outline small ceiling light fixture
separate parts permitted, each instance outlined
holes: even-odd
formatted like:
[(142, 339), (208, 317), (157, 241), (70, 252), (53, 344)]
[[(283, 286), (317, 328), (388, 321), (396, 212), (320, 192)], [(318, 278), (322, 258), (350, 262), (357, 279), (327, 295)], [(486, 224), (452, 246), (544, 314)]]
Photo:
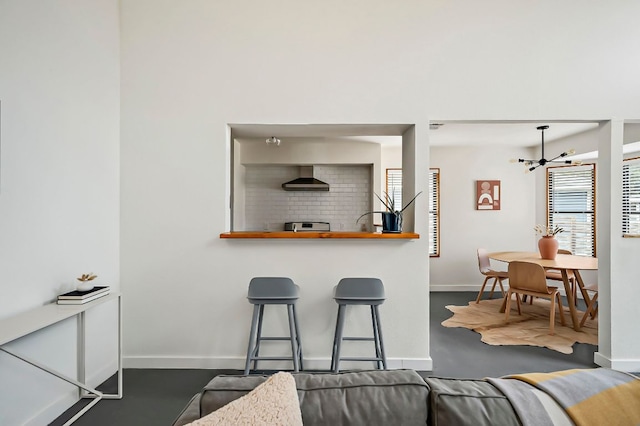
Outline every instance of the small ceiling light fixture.
[(274, 146), (278, 147), (280, 144), (281, 142), (282, 141), (274, 136), (273, 136), (266, 139), (266, 144), (269, 146)]
[(576, 154), (574, 149), (564, 152), (550, 160), (545, 159), (544, 152), (544, 131), (550, 127), (547, 125), (537, 127), (537, 130), (541, 130), (541, 157), (539, 160), (519, 159), (512, 159), (511, 162), (518, 162), (523, 163), (527, 168), (525, 171), (525, 173), (532, 171), (541, 166), (544, 166), (549, 163), (555, 163), (568, 164), (579, 165), (583, 163), (581, 161), (563, 160), (557, 160), (570, 155)]

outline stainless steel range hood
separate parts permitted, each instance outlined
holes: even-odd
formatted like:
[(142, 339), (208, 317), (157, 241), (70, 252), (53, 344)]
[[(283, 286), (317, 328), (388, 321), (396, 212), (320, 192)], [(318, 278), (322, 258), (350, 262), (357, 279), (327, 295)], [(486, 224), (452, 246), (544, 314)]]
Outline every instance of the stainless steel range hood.
[(313, 166), (300, 166), (300, 177), (291, 181), (282, 184), (282, 189), (289, 191), (329, 191), (329, 184), (314, 178), (313, 170)]

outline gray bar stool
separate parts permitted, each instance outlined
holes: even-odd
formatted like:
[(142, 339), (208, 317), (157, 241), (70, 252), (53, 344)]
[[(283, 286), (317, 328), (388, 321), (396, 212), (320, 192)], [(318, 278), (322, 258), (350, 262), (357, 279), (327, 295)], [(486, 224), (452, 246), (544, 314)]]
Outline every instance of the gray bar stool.
[[(292, 360), (294, 373), (303, 369), (302, 348), (295, 307), (299, 294), (299, 287), (290, 278), (280, 277), (255, 277), (250, 282), (248, 292), (248, 299), (254, 306), (244, 374), (249, 374), (251, 361), (253, 361), (253, 370), (257, 370), (258, 360)], [(289, 337), (262, 337), (263, 314), (265, 305), (287, 305), (289, 330)], [(291, 341), (292, 357), (259, 356), (261, 341), (273, 341), (275, 340)]]
[[(343, 278), (334, 289), (334, 299), (339, 306), (333, 345), (331, 368), (332, 372), (338, 372), (340, 361), (376, 361), (378, 369), (387, 369), (387, 365), (383, 342), (380, 318), (378, 308), (385, 300), (384, 286), (381, 280), (376, 278)], [(373, 337), (343, 337), (345, 313), (347, 305), (370, 305), (373, 333)], [(341, 357), (341, 345), (343, 340), (358, 341), (374, 341), (376, 356), (368, 358), (358, 357)]]

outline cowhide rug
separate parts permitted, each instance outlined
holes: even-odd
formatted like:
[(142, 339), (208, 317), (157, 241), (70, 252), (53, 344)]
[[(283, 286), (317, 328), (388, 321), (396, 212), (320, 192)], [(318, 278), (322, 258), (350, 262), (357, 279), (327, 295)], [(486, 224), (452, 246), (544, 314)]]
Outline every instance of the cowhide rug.
[[(562, 353), (569, 354), (573, 352), (572, 345), (577, 342), (598, 345), (598, 339), (597, 332), (598, 328), (597, 319), (588, 319), (580, 331), (575, 331), (571, 326), (571, 320), (568, 307), (564, 306), (566, 326), (561, 326), (558, 312), (556, 307), (555, 332), (553, 336), (549, 334), (549, 320), (550, 300), (535, 298), (532, 305), (522, 303), (522, 315), (518, 315), (516, 303), (512, 300), (509, 321), (505, 322), (505, 314), (499, 312), (502, 299), (483, 300), (478, 304), (471, 300), (468, 306), (445, 306), (455, 314), (450, 318), (442, 322), (443, 327), (460, 327), (470, 329), (482, 335), (481, 341), (490, 345), (525, 345), (545, 347)], [(582, 318), (583, 312), (578, 310), (578, 319)]]

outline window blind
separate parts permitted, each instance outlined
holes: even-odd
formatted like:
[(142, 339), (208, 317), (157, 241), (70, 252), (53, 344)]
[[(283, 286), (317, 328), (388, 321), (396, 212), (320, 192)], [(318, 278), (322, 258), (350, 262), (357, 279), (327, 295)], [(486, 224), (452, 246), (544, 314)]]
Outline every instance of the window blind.
[(625, 160), (623, 164), (623, 198), (622, 207), (623, 219), (622, 217), (623, 234), (630, 235), (640, 235), (640, 158)]
[(556, 235), (560, 248), (570, 250), (574, 255), (595, 256), (595, 164), (577, 166), (555, 167), (547, 167), (548, 226), (552, 228), (559, 226), (565, 231)]
[(402, 207), (402, 169), (387, 169), (386, 191), (388, 195), (394, 202), (395, 208), (399, 211)]
[[(429, 251), (430, 256), (439, 256), (439, 169), (430, 169), (428, 186), (429, 196)], [(386, 169), (386, 190), (388, 195), (393, 198), (396, 206), (400, 208), (403, 206), (402, 201), (402, 169)]]
[(428, 183), (429, 192), (429, 256), (439, 256), (439, 176), (439, 169), (429, 169), (429, 185)]

